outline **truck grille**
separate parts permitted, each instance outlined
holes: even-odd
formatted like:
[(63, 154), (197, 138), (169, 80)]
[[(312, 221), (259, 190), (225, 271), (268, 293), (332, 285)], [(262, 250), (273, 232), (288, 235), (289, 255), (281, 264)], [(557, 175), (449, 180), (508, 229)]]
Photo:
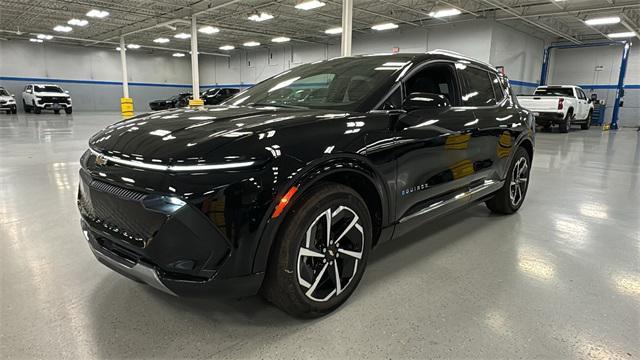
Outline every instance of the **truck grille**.
[(67, 104), (69, 98), (65, 97), (59, 97), (45, 96), (40, 98), (41, 99), (40, 101), (44, 103), (63, 103)]

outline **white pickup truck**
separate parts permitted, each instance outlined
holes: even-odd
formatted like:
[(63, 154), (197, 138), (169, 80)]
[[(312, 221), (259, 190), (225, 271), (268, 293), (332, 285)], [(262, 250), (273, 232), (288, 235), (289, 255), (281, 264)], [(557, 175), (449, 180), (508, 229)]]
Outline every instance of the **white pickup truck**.
[(518, 101), (522, 107), (531, 111), (536, 119), (536, 124), (541, 125), (548, 131), (553, 124), (558, 124), (560, 131), (564, 133), (568, 132), (572, 124), (580, 124), (583, 130), (589, 129), (594, 106), (591, 101), (580, 87), (571, 85), (549, 85), (537, 87), (533, 95), (518, 95)]

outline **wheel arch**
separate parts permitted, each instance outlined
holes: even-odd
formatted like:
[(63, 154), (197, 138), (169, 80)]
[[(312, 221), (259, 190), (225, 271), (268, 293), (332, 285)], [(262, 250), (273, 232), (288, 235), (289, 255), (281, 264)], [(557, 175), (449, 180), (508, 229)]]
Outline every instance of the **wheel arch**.
[(362, 197), (370, 212), (373, 228), (373, 241), (375, 247), (383, 227), (389, 223), (391, 205), (388, 192), (381, 177), (365, 161), (349, 157), (335, 157), (309, 167), (307, 171), (302, 172), (296, 177), (282, 186), (275, 199), (280, 199), (291, 187), (296, 186), (298, 189), (290, 200), (284, 211), (275, 219), (271, 218), (276, 201), (267, 213), (266, 224), (261, 234), (253, 261), (253, 273), (262, 272), (266, 270), (277, 236), (288, 213), (305, 192), (321, 182), (333, 182), (345, 185), (353, 189)]

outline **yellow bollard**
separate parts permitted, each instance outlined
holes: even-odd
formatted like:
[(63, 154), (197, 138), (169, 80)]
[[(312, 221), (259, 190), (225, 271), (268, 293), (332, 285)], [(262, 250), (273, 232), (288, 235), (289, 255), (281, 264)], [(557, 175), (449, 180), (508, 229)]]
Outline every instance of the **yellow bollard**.
[(198, 100), (192, 99), (190, 99), (189, 102), (189, 107), (199, 107), (204, 106), (204, 101), (201, 99), (196, 99)]
[(124, 118), (128, 118), (134, 116), (133, 99), (131, 98), (121, 98), (121, 113)]
[(610, 130), (610, 123), (606, 123), (608, 124), (604, 124), (602, 128), (602, 131), (606, 131)]

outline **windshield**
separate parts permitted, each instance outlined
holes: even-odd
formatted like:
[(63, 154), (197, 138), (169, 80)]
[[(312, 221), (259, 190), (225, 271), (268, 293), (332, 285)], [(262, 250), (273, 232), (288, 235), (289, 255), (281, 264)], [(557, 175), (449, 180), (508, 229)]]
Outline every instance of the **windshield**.
[(539, 88), (535, 90), (534, 95), (545, 96), (566, 96), (573, 97), (573, 89), (571, 88), (552, 88), (548, 87), (550, 88)]
[(397, 73), (410, 62), (413, 56), (405, 55), (394, 55), (392, 56), (374, 56), (350, 58), (341, 58), (300, 66), (296, 68), (282, 73), (264, 81), (224, 102), (225, 105), (264, 105), (332, 109), (352, 111), (356, 110), (372, 95), (391, 79), (397, 78)]
[(10, 96), (10, 95), (4, 88), (0, 88), (0, 96)]
[(35, 86), (34, 87), (36, 92), (48, 92), (59, 93), (63, 93), (63, 91), (60, 87), (51, 85), (45, 85), (43, 86), (37, 85)]

